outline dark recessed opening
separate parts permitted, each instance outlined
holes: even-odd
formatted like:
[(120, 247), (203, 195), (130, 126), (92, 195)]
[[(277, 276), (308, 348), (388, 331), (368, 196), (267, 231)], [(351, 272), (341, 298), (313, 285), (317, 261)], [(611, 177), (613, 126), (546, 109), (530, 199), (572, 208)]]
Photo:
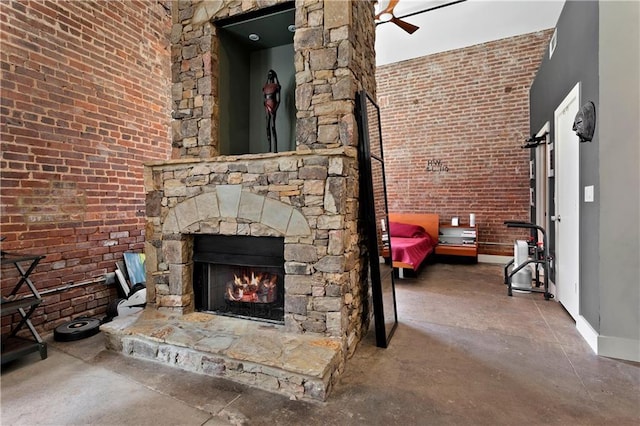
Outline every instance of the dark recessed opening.
[(265, 237), (204, 235), (194, 237), (194, 254), (193, 258), (195, 263), (193, 280), (196, 310), (218, 314), (279, 323), (284, 323), (284, 238)]
[[(226, 20), (221, 20), (216, 23), (218, 28), (236, 40), (245, 49), (254, 51), (256, 50), (267, 49), (293, 43), (293, 33), (287, 28), (291, 25), (295, 25), (295, 8), (293, 2), (282, 4), (255, 12), (237, 16)], [(260, 37), (258, 41), (252, 41), (249, 37), (250, 34), (256, 34)]]
[[(295, 150), (295, 124), (296, 120), (295, 97), (295, 76), (293, 40), (294, 33), (288, 28), (295, 25), (295, 6), (292, 1), (279, 5), (217, 22), (219, 47), (219, 152), (223, 155), (237, 155), (267, 152), (271, 151), (267, 136), (267, 127), (263, 90), (269, 70), (275, 70), (281, 87), (280, 100), (276, 115), (277, 147), (278, 152)], [(253, 42), (249, 36), (255, 36), (258, 40)]]

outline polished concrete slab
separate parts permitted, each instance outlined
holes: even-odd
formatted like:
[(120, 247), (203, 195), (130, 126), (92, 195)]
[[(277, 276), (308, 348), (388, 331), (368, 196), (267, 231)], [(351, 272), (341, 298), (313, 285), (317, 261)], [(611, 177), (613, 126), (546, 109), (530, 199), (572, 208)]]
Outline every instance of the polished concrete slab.
[(578, 334), (572, 320), (558, 303), (544, 300), (541, 294), (517, 294), (507, 297), (500, 265), (428, 265), (418, 276), (397, 282), (400, 324), (388, 349), (375, 348), (372, 332), (362, 341), (326, 402), (298, 401), (221, 379), (182, 371), (157, 363), (123, 356), (105, 349), (103, 333), (74, 343), (50, 342), (49, 358), (41, 361), (36, 354), (4, 366), (1, 378), (1, 424), (6, 425), (62, 424), (131, 425), (439, 425), (636, 425), (640, 423), (640, 364), (596, 356)]

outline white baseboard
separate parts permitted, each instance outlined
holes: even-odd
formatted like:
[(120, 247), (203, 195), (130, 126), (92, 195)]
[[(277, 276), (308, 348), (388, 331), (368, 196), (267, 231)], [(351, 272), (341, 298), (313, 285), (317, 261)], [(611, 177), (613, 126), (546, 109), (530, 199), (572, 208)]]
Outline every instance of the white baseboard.
[(630, 339), (614, 336), (599, 335), (581, 315), (576, 321), (576, 328), (581, 335), (597, 355), (636, 362), (640, 362), (640, 340)]
[(513, 260), (513, 256), (490, 255), (484, 254), (478, 254), (478, 262), (481, 263), (500, 264), (504, 265), (508, 263), (509, 261)]
[(592, 349), (596, 355), (598, 353), (598, 340), (599, 335), (586, 320), (583, 316), (579, 315), (576, 321), (576, 327), (578, 331)]
[(598, 341), (598, 348), (599, 350), (598, 355), (619, 359), (627, 360), (636, 362), (640, 362), (640, 340), (636, 340), (613, 336), (606, 336), (600, 335)]

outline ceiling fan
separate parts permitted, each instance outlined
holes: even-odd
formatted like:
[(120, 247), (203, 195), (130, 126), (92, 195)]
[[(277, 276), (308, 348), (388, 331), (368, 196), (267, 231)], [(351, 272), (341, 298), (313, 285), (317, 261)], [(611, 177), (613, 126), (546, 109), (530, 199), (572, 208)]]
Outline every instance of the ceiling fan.
[(394, 9), (397, 4), (400, 0), (390, 0), (385, 8), (375, 15), (375, 20), (380, 22), (378, 23), (392, 22), (401, 28), (409, 34), (413, 34), (419, 27), (407, 22), (402, 20), (394, 15)]
[(376, 14), (374, 18), (377, 22), (377, 24), (382, 24), (388, 22), (392, 22), (397, 25), (409, 34), (412, 34), (419, 29), (419, 27), (403, 20), (405, 18), (447, 7), (467, 1), (467, 0), (436, 1), (427, 3), (432, 3), (427, 8), (420, 10), (398, 17), (395, 16), (394, 9), (399, 2), (399, 0), (389, 0), (385, 8)]

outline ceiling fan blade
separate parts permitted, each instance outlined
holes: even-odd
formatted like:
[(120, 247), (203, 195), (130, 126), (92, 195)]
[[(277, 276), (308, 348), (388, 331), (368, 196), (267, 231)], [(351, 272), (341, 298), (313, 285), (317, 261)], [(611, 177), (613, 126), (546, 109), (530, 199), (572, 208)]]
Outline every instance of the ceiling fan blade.
[(376, 21), (382, 15), (386, 13), (393, 15), (393, 11), (399, 0), (390, 0), (386, 8), (378, 13), (375, 17)]
[(412, 34), (419, 29), (419, 27), (402, 20), (395, 17), (391, 18), (391, 22), (395, 23), (397, 25), (405, 31), (410, 34)]

